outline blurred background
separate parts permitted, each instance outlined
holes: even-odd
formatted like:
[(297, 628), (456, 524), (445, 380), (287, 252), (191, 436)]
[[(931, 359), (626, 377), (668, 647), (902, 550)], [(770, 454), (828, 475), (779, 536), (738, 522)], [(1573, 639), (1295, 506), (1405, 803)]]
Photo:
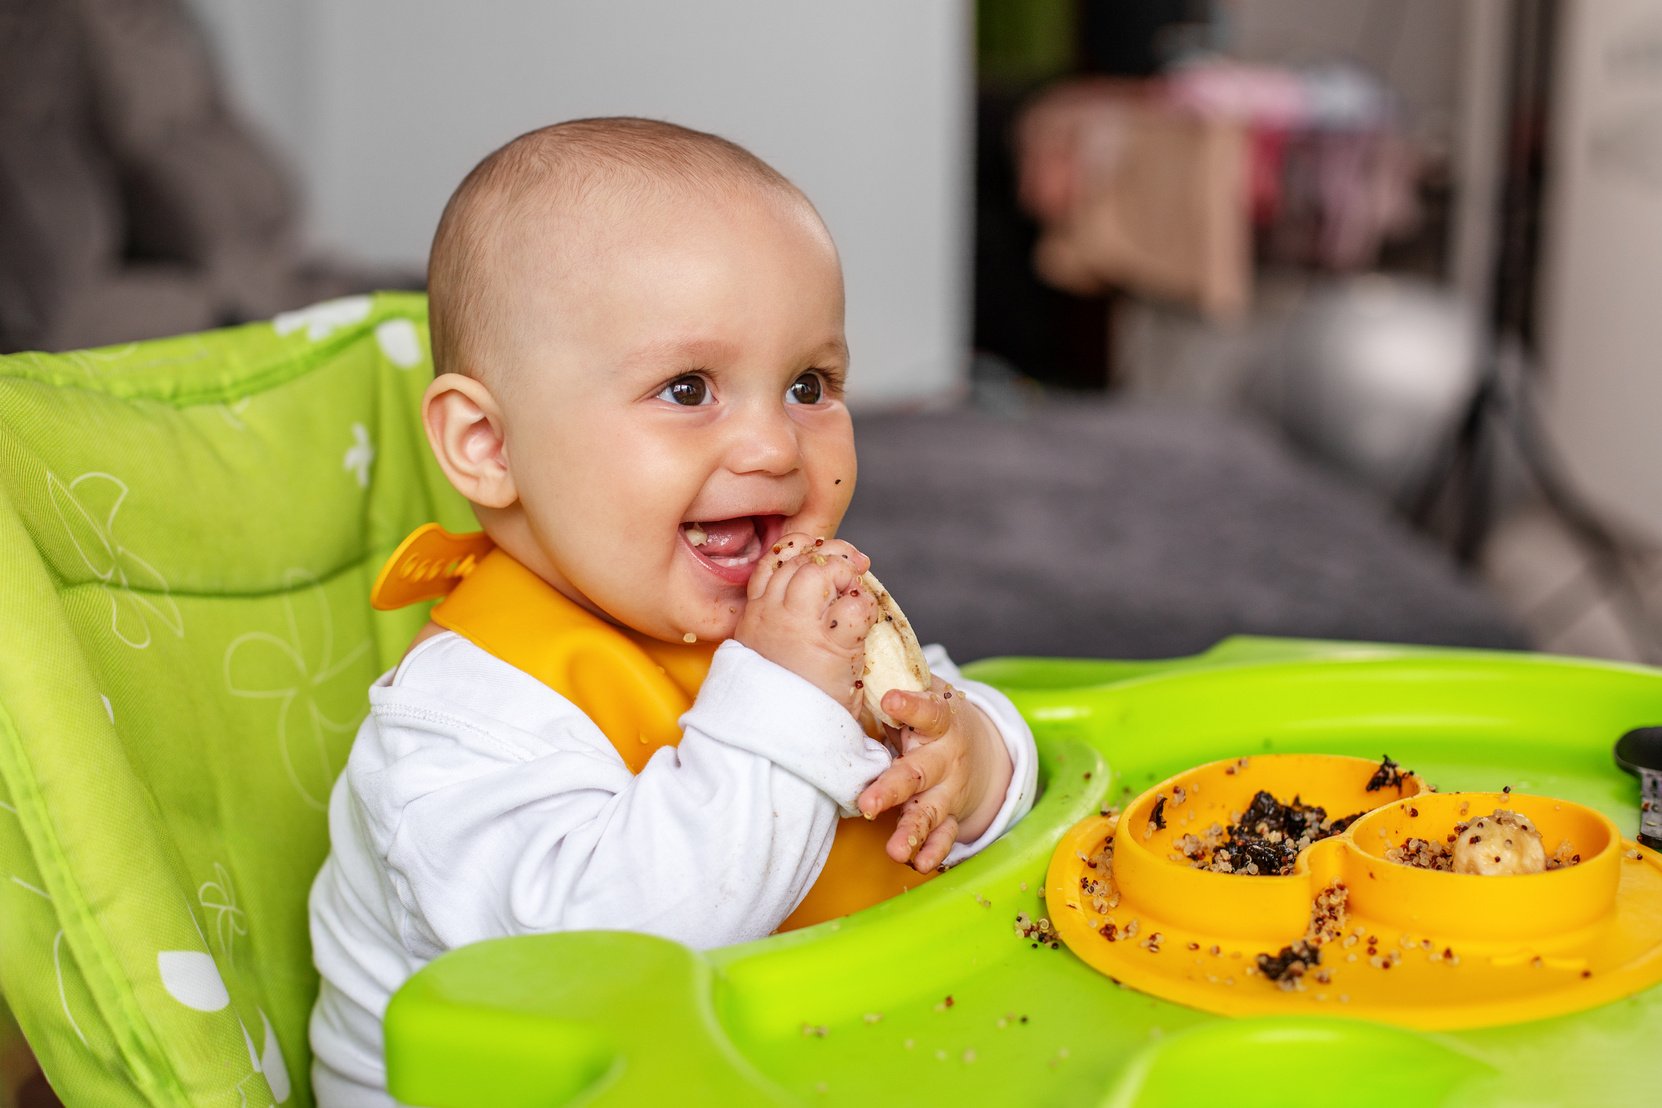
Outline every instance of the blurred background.
[[(798, 182), (821, 209), (845, 257), (863, 483), (847, 532), (870, 549), (917, 622), (965, 658), (998, 652), (1143, 656), (1191, 652), (1236, 632), (1522, 648), (1662, 662), (1662, 472), (1650, 418), (1662, 409), (1662, 11), (1646, 0), (856, 0), (828, 5), (761, 0), (421, 3), (404, 0), (8, 0), (0, 9), (0, 349), (73, 349), (255, 320), (323, 298), (378, 288), (420, 288), (428, 241), (448, 192), (478, 159), (515, 134), (561, 118), (638, 113), (717, 132), (746, 145)], [(921, 529), (908, 505), (935, 500), (941, 520)]]

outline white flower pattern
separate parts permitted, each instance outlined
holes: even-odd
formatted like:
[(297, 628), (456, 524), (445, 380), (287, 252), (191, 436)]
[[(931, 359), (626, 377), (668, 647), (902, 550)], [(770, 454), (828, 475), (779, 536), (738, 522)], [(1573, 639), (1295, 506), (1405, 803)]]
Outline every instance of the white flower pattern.
[(216, 860), (213, 864), (215, 879), (202, 884), (198, 891), (198, 902), (206, 912), (210, 912), (219, 949), (229, 964), (235, 965), (236, 939), (247, 935), (246, 918), (238, 904), (235, 889), (228, 870)]
[(105, 586), (112, 606), (111, 625), (116, 636), (134, 649), (145, 649), (153, 642), (152, 625), (157, 623), (180, 638), (184, 635), (183, 618), (164, 577), (148, 562), (120, 543), (115, 535), (115, 519), (129, 491), (127, 484), (109, 473), (86, 472), (66, 485), (51, 471), (46, 472), (50, 500), (76, 550), (90, 570)]
[(375, 329), (375, 339), (382, 352), (393, 365), (402, 370), (410, 370), (423, 361), (418, 331), (411, 319), (395, 318), (380, 323)]
[[(65, 929), (59, 928), (54, 935), (52, 943), (52, 957), (60, 1003), (67, 1021), (84, 1047), (89, 1045), (87, 1037), (70, 1008), (65, 985), (62, 958), (62, 943), (65, 936)], [(47, 891), (13, 873), (10, 880), (20, 888), (51, 903), (53, 898)], [(19, 814), (10, 803), (0, 802), (0, 809), (15, 817)]]
[(242, 418), (253, 398), (244, 396), (235, 401), (227, 402), (218, 406), (219, 415), (233, 428), (240, 431), (247, 430), (247, 423)]
[(366, 427), (361, 423), (354, 422), (351, 427), (355, 444), (346, 451), (343, 468), (354, 472), (359, 486), (366, 489), (369, 485), (371, 469), (375, 456), (375, 450)]
[(315, 342), (326, 338), (337, 329), (363, 321), (369, 317), (372, 306), (372, 298), (368, 296), (351, 296), (317, 303), (301, 309), (276, 315), (272, 321), (275, 332), (282, 337), (304, 328), (308, 340)]
[[(169, 995), (185, 1006), (204, 1013), (219, 1012), (231, 1005), (230, 993), (216, 963), (208, 952), (196, 950), (164, 950), (157, 953), (157, 972)], [(238, 1015), (237, 1020), (247, 1049), (251, 1070), (236, 1083), (240, 1104), (246, 1106), (249, 1101), (247, 1084), (263, 1076), (274, 1104), (287, 1102), (292, 1092), (292, 1084), (280, 1044), (264, 1010), (256, 1006), (263, 1030), (263, 1046), (257, 1053), (247, 1026)]]
[[(360, 675), (351, 677), (353, 665), (371, 649), (367, 638), (339, 658), (335, 657), (333, 614), (323, 588), (305, 570), (291, 569), (284, 575), (288, 589), (283, 596), (286, 636), (259, 631), (242, 634), (228, 645), (222, 665), (228, 690), (237, 697), (278, 700), (277, 737), (285, 772), (301, 797), (313, 808), (326, 811), (328, 794), (345, 756), (343, 737), (356, 731), (367, 681)], [(350, 678), (343, 683), (335, 680), (345, 674)]]

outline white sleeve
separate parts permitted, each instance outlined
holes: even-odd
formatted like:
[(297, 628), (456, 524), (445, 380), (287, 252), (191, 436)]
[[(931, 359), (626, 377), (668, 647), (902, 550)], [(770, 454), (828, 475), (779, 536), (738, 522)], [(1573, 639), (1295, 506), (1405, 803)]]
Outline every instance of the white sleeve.
[(1037, 757), (1035, 741), (1030, 727), (1006, 696), (991, 686), (964, 678), (941, 646), (932, 644), (924, 649), (932, 673), (949, 682), (987, 715), (1000, 733), (1012, 762), (1012, 777), (1003, 802), (987, 830), (972, 842), (954, 844), (943, 864), (955, 865), (974, 855), (1001, 836), (1030, 810), (1035, 800), (1037, 781)]
[(808, 682), (734, 642), (722, 644), (693, 707), (683, 716), (681, 744), (657, 750), (639, 774), (631, 774), (605, 735), (567, 699), (456, 636), (439, 636), (412, 653), (392, 686), (372, 692), (375, 742), (355, 746), (347, 771), (373, 838), (380, 846), (402, 909), (403, 943), (421, 957), (489, 936), (597, 927), (643, 931), (704, 949), (768, 935), (795, 908), (822, 868), (840, 814), (852, 813), (854, 796), (891, 760), (882, 745), (865, 737), (846, 711)]

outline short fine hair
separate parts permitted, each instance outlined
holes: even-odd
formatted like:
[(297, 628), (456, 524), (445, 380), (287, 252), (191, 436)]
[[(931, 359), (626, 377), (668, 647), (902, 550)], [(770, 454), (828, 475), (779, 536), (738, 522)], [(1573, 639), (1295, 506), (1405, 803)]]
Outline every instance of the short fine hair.
[(449, 199), (438, 224), (428, 262), (429, 315), (435, 373), (473, 373), (478, 362), (492, 353), (492, 343), (504, 324), (503, 245), (526, 220), (602, 195), (663, 189), (722, 190), (746, 185), (801, 194), (791, 182), (748, 150), (722, 137), (665, 122), (631, 117), (605, 117), (562, 122), (523, 134), (489, 154), (467, 175)]

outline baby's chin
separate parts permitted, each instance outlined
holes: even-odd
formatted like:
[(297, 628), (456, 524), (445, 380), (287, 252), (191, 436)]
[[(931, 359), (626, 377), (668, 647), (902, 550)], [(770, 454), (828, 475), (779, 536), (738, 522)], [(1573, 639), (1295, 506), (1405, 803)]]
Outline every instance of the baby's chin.
[(745, 598), (741, 593), (737, 598), (726, 602), (713, 611), (708, 607), (672, 614), (664, 621), (653, 621), (650, 626), (637, 626), (637, 630), (654, 638), (673, 643), (719, 643), (734, 637), (745, 603)]

